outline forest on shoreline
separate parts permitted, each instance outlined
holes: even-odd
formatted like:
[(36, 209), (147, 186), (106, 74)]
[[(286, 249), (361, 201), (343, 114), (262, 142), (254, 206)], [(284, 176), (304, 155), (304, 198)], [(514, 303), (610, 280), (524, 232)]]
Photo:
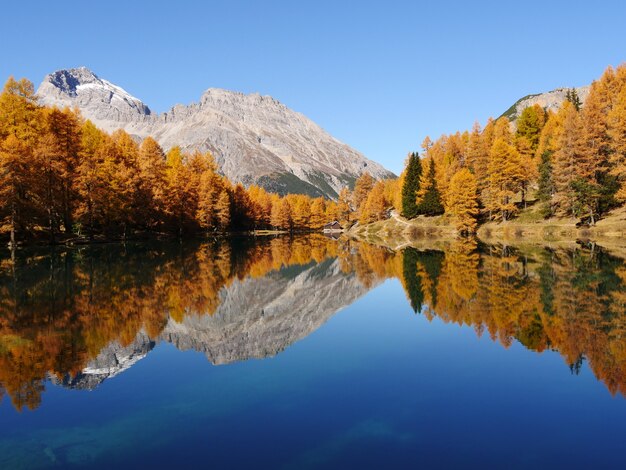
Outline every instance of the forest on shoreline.
[(376, 181), (366, 172), (357, 179), (353, 190), (344, 187), (335, 201), (298, 194), (278, 195), (254, 185), (247, 188), (222, 176), (212, 155), (174, 147), (165, 152), (151, 136), (139, 143), (122, 129), (108, 135), (74, 110), (39, 106), (31, 82), (9, 78), (0, 97), (0, 240), (7, 240), (11, 246), (30, 242), (57, 243), (162, 236), (185, 236), (266, 230), (299, 232), (320, 231), (324, 224), (336, 219), (346, 228), (388, 219), (392, 208), (407, 219), (445, 215), (461, 234), (473, 234), (481, 222), (514, 220), (527, 206), (534, 205), (541, 218), (568, 218), (589, 226), (626, 201), (626, 65), (607, 69), (599, 80), (594, 82), (584, 105), (572, 89), (558, 112), (546, 111), (538, 105), (526, 108), (513, 124), (507, 117), (489, 120), (483, 129), (477, 122), (472, 130), (445, 135), (434, 141), (427, 137), (422, 144), (422, 155), (411, 152), (400, 178)]
[(434, 141), (427, 137), (422, 144), (422, 159), (416, 152), (409, 154), (406, 167), (398, 181), (394, 199), (387, 201), (409, 220), (419, 215), (432, 216), (446, 214), (453, 218), (460, 232), (475, 233), (478, 223), (492, 221), (506, 222), (513, 219), (530, 204), (536, 204), (541, 218), (568, 218), (592, 227), (597, 220), (626, 201), (626, 64), (615, 68), (609, 67), (599, 79), (593, 82), (588, 96), (583, 104), (573, 88), (567, 92), (566, 99), (557, 112), (547, 111), (538, 105), (526, 108), (514, 123), (504, 116), (496, 120), (490, 118), (483, 129), (477, 122), (471, 130), (442, 136)]
[(151, 136), (139, 143), (122, 129), (108, 134), (82, 118), (78, 110), (51, 108), (38, 105), (33, 86), (28, 80), (9, 78), (0, 97), (0, 239), (8, 240), (11, 246), (30, 242), (59, 243), (70, 241), (116, 240), (144, 236), (185, 236), (258, 230), (317, 231), (330, 220), (350, 218), (345, 214), (350, 211), (347, 187), (337, 202), (299, 194), (277, 195), (255, 185), (248, 187), (233, 183), (220, 173), (211, 153), (187, 152), (176, 146), (165, 152)]

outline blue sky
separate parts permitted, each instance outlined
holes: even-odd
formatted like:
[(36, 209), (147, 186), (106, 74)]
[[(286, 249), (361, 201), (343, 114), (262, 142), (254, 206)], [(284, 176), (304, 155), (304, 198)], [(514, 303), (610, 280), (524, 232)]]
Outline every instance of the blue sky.
[(175, 104), (196, 101), (207, 87), (215, 87), (268, 94), (311, 118), (333, 135), (398, 173), (408, 151), (419, 149), (422, 138), (469, 128), (476, 119), (483, 123), (489, 116), (497, 116), (523, 95), (564, 86), (584, 85), (600, 75), (606, 66), (626, 61), (626, 2), (528, 1), (506, 2), (329, 1), (302, 2), (290, 1), (155, 1), (126, 1), (90, 2), (11, 2), (2, 6), (0, 78), (26, 76), (38, 85), (45, 74), (61, 68), (86, 65), (100, 76), (118, 84), (160, 113)]

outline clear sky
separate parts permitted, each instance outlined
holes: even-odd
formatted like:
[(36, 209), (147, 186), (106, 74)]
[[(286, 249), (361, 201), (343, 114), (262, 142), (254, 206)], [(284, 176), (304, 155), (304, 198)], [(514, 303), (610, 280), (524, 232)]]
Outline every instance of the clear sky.
[(0, 77), (3, 81), (10, 75), (30, 78), (37, 86), (45, 74), (58, 69), (84, 65), (143, 100), (153, 111), (163, 112), (175, 104), (195, 102), (206, 88), (215, 87), (272, 95), (290, 107), (308, 116), (336, 137), (398, 173), (408, 151), (418, 150), (423, 138), (470, 128), (475, 119), (482, 123), (490, 116), (498, 116), (521, 96), (560, 87), (585, 85), (600, 75), (606, 66), (626, 61), (626, 2), (532, 1), (494, 2), (342, 1), (122, 1), (105, 0), (98, 2), (7, 2), (2, 5)]

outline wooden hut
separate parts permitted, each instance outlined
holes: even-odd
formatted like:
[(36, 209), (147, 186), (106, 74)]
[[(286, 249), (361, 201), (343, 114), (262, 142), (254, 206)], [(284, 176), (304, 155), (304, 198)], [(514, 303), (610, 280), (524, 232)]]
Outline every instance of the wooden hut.
[(340, 232), (344, 229), (343, 228), (339, 223), (338, 221), (334, 220), (333, 221), (328, 223), (324, 225), (323, 230), (324, 233), (335, 233)]

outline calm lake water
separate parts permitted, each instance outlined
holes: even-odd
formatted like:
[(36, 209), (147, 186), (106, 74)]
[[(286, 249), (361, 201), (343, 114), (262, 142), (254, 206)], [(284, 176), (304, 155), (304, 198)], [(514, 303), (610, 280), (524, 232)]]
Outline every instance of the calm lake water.
[(408, 248), (401, 252), (318, 237), (247, 239), (201, 243), (132, 244), (20, 251), (15, 264), (0, 258), (0, 468), (88, 467), (93, 468), (416, 468), (626, 468), (626, 263), (596, 246), (521, 249), (456, 242), (423, 250)]

